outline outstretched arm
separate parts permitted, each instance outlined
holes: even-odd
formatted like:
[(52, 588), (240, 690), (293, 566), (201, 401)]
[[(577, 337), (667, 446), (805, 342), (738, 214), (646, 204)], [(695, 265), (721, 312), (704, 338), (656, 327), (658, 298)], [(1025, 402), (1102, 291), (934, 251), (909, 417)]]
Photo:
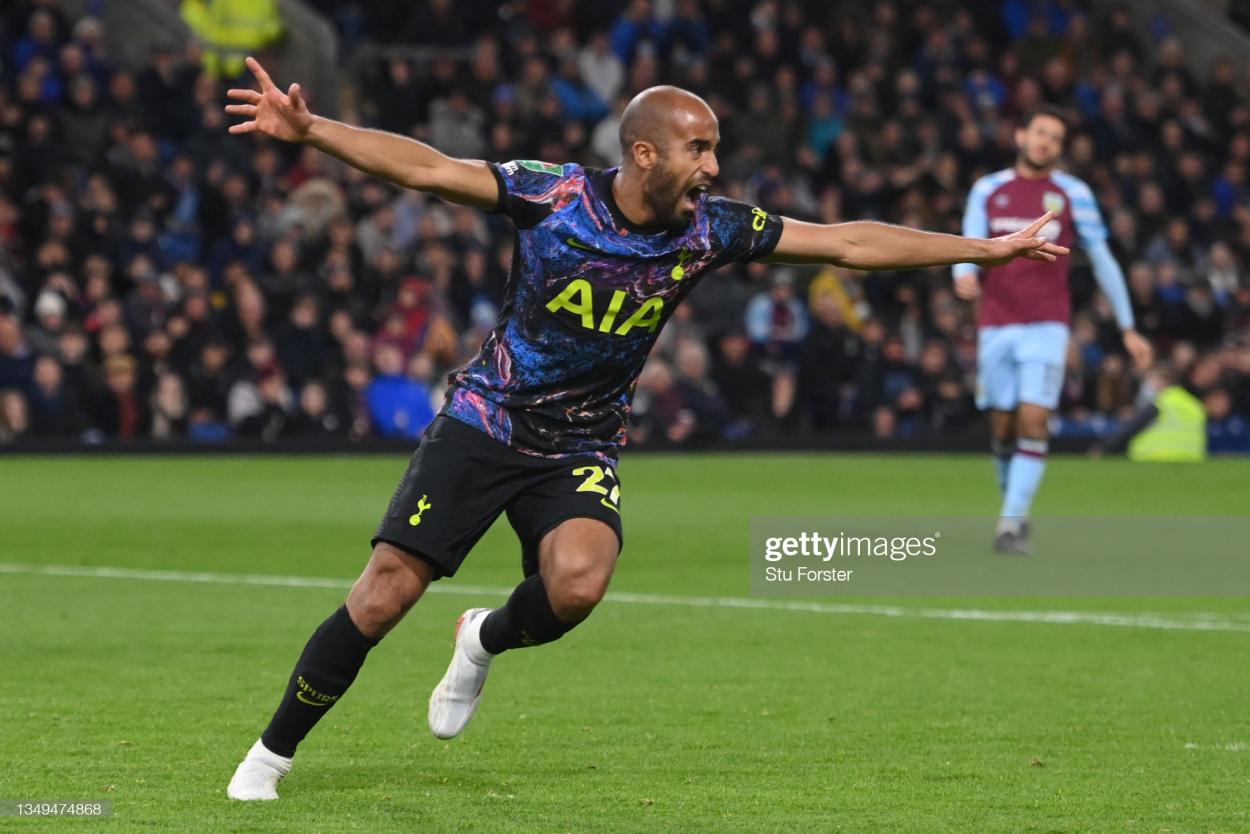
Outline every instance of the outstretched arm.
[(965, 263), (992, 266), (1020, 257), (1052, 262), (1057, 255), (1067, 254), (1069, 250), (1038, 236), (1039, 230), (1052, 219), (1053, 213), (1048, 212), (1020, 231), (1003, 237), (984, 239), (928, 232), (878, 222), (862, 221), (827, 225), (808, 223), (785, 218), (781, 236), (774, 251), (764, 260), (768, 262), (799, 263), (827, 263), (860, 270), (892, 270), (929, 267)]
[(497, 208), (499, 200), (499, 185), (484, 161), (455, 159), (424, 143), (394, 134), (356, 127), (312, 114), (303, 99), (297, 82), (284, 94), (255, 59), (248, 57), (246, 63), (260, 84), (260, 90), (230, 89), (227, 95), (236, 102), (225, 107), (227, 113), (249, 119), (228, 129), (233, 134), (259, 132), (281, 140), (309, 144), (369, 174), (402, 186), (431, 193), (450, 201), (489, 210)]

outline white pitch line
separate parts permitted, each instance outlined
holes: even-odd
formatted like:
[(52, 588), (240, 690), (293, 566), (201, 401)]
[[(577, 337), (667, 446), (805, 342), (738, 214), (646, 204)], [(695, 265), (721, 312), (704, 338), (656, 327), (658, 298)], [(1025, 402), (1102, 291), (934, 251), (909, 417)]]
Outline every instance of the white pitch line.
[[(790, 611), (829, 614), (985, 622), (1014, 622), (1068, 625), (1087, 625), (1185, 631), (1250, 632), (1250, 623), (1209, 613), (1194, 613), (1191, 619), (1180, 619), (1158, 614), (1124, 614), (1105, 612), (916, 608), (902, 606), (813, 602), (760, 598), (687, 596), (610, 591), (606, 599), (616, 603), (694, 607)], [(316, 577), (200, 572), (104, 567), (0, 563), (0, 574), (13, 574), (255, 586), (302, 588), (349, 589), (352, 580)], [(514, 589), (505, 587), (439, 583), (430, 586), (431, 593), (506, 597)]]

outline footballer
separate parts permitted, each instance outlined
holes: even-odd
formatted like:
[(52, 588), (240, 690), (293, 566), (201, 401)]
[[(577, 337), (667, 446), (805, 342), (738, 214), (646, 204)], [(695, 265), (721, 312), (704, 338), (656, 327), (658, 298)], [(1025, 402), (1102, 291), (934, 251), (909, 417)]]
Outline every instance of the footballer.
[[(1069, 336), (1070, 302), (1067, 253), (1050, 260), (1015, 260), (984, 269), (986, 264), (960, 263), (953, 268), (956, 293), (966, 299), (978, 298), (977, 405), (990, 411), (992, 452), (1003, 499), (993, 545), (1000, 552), (1025, 554), (1030, 551), (1028, 518), (1046, 466), (1050, 415), (1060, 400)], [(976, 237), (1017, 233), (1026, 227), (1066, 249), (1078, 238), (1093, 267), (1095, 279), (1112, 306), (1124, 346), (1140, 370), (1152, 362), (1152, 347), (1134, 328), (1134, 318), (1123, 274), (1107, 243), (1107, 232), (1091, 189), (1077, 177), (1057, 169), (1069, 129), (1061, 110), (1043, 105), (1026, 114), (1015, 133), (1018, 155), (1014, 167), (981, 177), (970, 190), (963, 223), (964, 235)], [(1039, 229), (1033, 228), (1033, 218), (1044, 211), (1050, 219)]]
[(301, 741), (349, 689), (369, 652), (438, 579), (454, 576), (468, 553), (500, 514), (506, 514), (520, 542), (523, 579), (501, 608), (472, 608), (459, 616), (450, 667), (429, 698), (428, 728), (444, 740), (460, 734), (475, 713), (491, 663), (502, 653), (555, 641), (586, 619), (605, 593), (622, 545), (622, 488), (617, 463), (633, 390), (650, 348), (676, 307), (707, 274), (732, 261), (831, 263), (857, 269), (882, 270), (969, 263), (990, 267), (1020, 258), (1049, 264), (1068, 250), (1038, 235), (1049, 214), (993, 240), (934, 234), (869, 221), (822, 225), (791, 220), (708, 193), (718, 173), (719, 128), (716, 116), (700, 97), (675, 87), (654, 87), (639, 93), (625, 109), (620, 122), (621, 165), (607, 170), (538, 161), (491, 162), (450, 158), (420, 141), (317, 117), (310, 112), (296, 83), (283, 93), (254, 59), (247, 59), (260, 90), (230, 89), (227, 112), (245, 120), (230, 127), (231, 134), (257, 133), (318, 148), (373, 176), (450, 201), (506, 215), (516, 227), (515, 255), (498, 321), (474, 359), (451, 373), (445, 405), (423, 436), (372, 539), (372, 555), (342, 605), (315, 630), (297, 661), (275, 714), (238, 767), (226, 791), (233, 800), (273, 800)]

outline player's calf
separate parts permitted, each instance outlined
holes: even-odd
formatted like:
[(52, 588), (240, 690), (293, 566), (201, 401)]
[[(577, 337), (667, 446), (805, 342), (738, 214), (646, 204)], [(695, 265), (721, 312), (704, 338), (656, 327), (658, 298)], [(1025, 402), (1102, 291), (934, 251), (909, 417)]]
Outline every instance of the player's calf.
[(433, 577), (433, 568), (426, 562), (380, 542), (361, 576), (353, 586), (346, 602), (313, 632), (293, 670), (282, 699), (267, 728), (239, 766), (227, 790), (229, 798), (245, 800), (277, 799), (276, 784), (289, 771), (297, 746), (352, 685), (369, 652), (419, 598)]
[(601, 521), (585, 518), (575, 518), (564, 522), (546, 535), (539, 546), (539, 573), (524, 580), (515, 590), (506, 605), (490, 613), (481, 626), (482, 646), (492, 654), (519, 647), (544, 644), (558, 639), (586, 619), (605, 594), (613, 572), (619, 548), (619, 540), (614, 531)]
[(480, 637), (483, 648), (493, 656), (510, 649), (546, 644), (557, 640), (584, 620), (602, 595), (592, 600), (593, 595), (586, 592), (561, 594), (561, 609), (558, 613), (542, 575), (533, 575), (519, 584), (505, 605), (490, 612), (482, 622)]
[(1048, 454), (1048, 445), (1045, 420), (1048, 415), (1045, 410), (1034, 406), (1022, 406), (1021, 434), (1009, 467), (1002, 509), (995, 536), (995, 549), (1004, 553), (1027, 554), (1033, 551), (1029, 542), (1029, 520), (1032, 504), (1045, 472)]
[(367, 637), (358, 629), (344, 604), (314, 631), (295, 666), (282, 699), (269, 724), (238, 767), (227, 789), (228, 798), (240, 800), (276, 800), (278, 781), (288, 773), (297, 747), (320, 719), (333, 707), (352, 684), (368, 653), (378, 640)]
[(1005, 440), (995, 435), (991, 437), (991, 453), (994, 459), (995, 469), (1001, 494), (1005, 495), (1008, 483), (1008, 476), (1011, 460), (1015, 453), (1016, 449), (1015, 439)]

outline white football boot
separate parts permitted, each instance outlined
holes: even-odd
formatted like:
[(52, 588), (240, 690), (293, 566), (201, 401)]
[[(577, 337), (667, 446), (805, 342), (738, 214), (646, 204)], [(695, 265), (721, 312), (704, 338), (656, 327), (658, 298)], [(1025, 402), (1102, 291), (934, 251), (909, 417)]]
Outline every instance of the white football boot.
[(433, 691), (429, 701), (428, 722), (431, 733), (439, 739), (450, 739), (461, 733), (473, 716), (477, 708), (493, 655), (484, 650), (479, 638), (480, 629), (485, 617), (493, 609), (475, 608), (464, 612), (457, 621), (453, 656), (445, 675)]
[(271, 751), (258, 739), (250, 749), (244, 759), (239, 765), (227, 789), (227, 798), (244, 801), (266, 800), (278, 800), (277, 783), (291, 770), (292, 758), (283, 757)]

